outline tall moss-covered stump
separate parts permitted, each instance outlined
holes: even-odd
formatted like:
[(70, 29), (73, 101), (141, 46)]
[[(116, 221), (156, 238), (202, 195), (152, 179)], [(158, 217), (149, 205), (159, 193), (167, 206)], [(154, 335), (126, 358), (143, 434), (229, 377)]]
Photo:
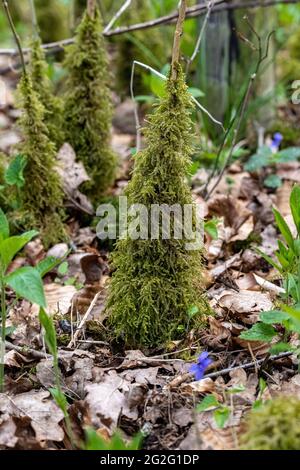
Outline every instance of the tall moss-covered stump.
[(246, 422), (246, 431), (241, 440), (243, 450), (300, 450), (300, 399), (290, 396), (282, 396), (268, 402), (261, 406), (259, 409), (251, 411)]
[(67, 48), (65, 63), (68, 73), (66, 84), (65, 105), (64, 112), (66, 139), (75, 149), (78, 159), (82, 161), (92, 180), (86, 187), (90, 196), (94, 199), (102, 195), (115, 181), (117, 159), (110, 146), (112, 111), (112, 105), (109, 87), (109, 76), (107, 56), (102, 31), (102, 24), (99, 12), (96, 8), (93, 18), (86, 12), (76, 32), (75, 43)]
[(30, 67), (30, 73), (34, 91), (36, 92), (41, 103), (44, 107), (44, 120), (48, 129), (50, 141), (56, 144), (57, 149), (64, 143), (63, 123), (63, 106), (61, 100), (53, 94), (53, 88), (50, 80), (47, 74), (48, 65), (47, 64), (44, 51), (41, 46), (41, 42), (39, 38), (36, 38), (32, 43), (32, 49)]
[[(114, 334), (131, 346), (154, 346), (179, 337), (184, 329), (186, 332), (189, 324), (189, 311), (192, 306), (199, 306), (199, 312), (193, 319), (199, 321), (203, 312), (205, 304), (201, 296), (200, 286), (201, 282), (201, 248), (191, 250), (187, 249), (187, 239), (174, 239), (163, 239), (160, 235), (159, 239), (135, 240), (129, 237), (119, 240), (112, 260), (115, 271), (112, 277), (107, 307), (110, 314), (109, 320)], [(191, 191), (186, 181), (186, 177), (191, 160), (193, 134), (191, 116), (192, 104), (181, 68), (178, 66), (178, 74), (175, 80), (170, 77), (166, 84), (166, 95), (149, 118), (149, 125), (145, 132), (148, 147), (136, 155), (133, 176), (126, 190), (129, 205), (138, 203), (146, 206), (149, 212), (152, 204), (183, 205), (192, 203)]]
[(48, 136), (48, 131), (44, 119), (45, 110), (33, 88), (30, 76), (26, 73), (22, 77), (19, 84), (19, 93), (21, 101), (21, 108), (23, 112), (21, 117), (19, 123), (24, 139), (20, 147), (20, 153), (27, 156), (27, 164), (24, 171), (25, 184), (22, 190), (22, 197), (26, 224), (28, 228), (36, 228), (40, 230), (43, 241), (46, 247), (52, 244), (65, 239), (66, 235), (62, 220), (64, 216), (63, 201), (63, 190), (59, 176), (55, 169), (56, 157), (55, 145), (50, 140)]

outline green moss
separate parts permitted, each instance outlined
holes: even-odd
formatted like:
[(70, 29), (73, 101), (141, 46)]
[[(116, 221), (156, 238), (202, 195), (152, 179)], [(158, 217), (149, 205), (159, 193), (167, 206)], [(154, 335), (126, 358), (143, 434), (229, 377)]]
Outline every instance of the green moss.
[(30, 66), (30, 71), (33, 88), (45, 109), (44, 121), (48, 129), (50, 140), (55, 143), (58, 149), (64, 142), (63, 123), (63, 106), (61, 101), (58, 97), (54, 96), (51, 82), (47, 74), (48, 65), (45, 59), (45, 53), (41, 46), (41, 42), (39, 38), (36, 38), (32, 44), (32, 50)]
[(36, 228), (40, 230), (42, 238), (46, 247), (53, 243), (64, 240), (66, 236), (62, 220), (64, 216), (63, 201), (63, 192), (59, 176), (55, 169), (55, 145), (49, 140), (47, 127), (44, 122), (44, 108), (38, 99), (37, 95), (33, 89), (31, 79), (28, 74), (23, 74), (19, 84), (19, 93), (21, 100), (21, 108), (23, 112), (19, 122), (20, 127), (22, 131), (24, 139), (20, 146), (20, 152), (27, 156), (27, 164), (24, 172), (25, 184), (22, 191), (23, 208), (27, 222), (27, 228)]
[(246, 424), (247, 429), (241, 440), (242, 448), (246, 450), (300, 450), (300, 400), (294, 397), (289, 397), (285, 396), (276, 398), (274, 400), (267, 402), (259, 408), (250, 412)]
[(92, 179), (92, 181), (85, 186), (93, 200), (103, 194), (114, 182), (116, 171), (116, 157), (110, 146), (110, 136), (112, 113), (112, 103), (108, 84), (109, 78), (108, 65), (104, 41), (102, 34), (102, 26), (99, 11), (96, 10), (95, 17), (91, 18), (86, 12), (76, 32), (75, 43), (67, 48), (65, 65), (68, 70), (68, 76), (66, 84), (65, 105), (65, 129), (67, 141), (73, 146), (79, 159), (83, 162)]
[[(114, 272), (111, 283), (107, 307), (110, 314), (109, 322), (116, 336), (124, 339), (129, 346), (148, 345), (152, 346), (163, 343), (182, 335), (182, 330), (187, 330), (189, 324), (188, 309), (193, 305), (199, 306), (199, 314), (194, 317), (197, 322), (201, 319), (204, 305), (199, 286), (201, 282), (201, 250), (186, 250), (186, 239), (134, 240), (127, 238), (119, 240), (113, 258)], [(129, 205), (137, 203), (144, 204), (149, 210), (152, 204), (184, 205), (192, 203), (191, 191), (186, 181), (186, 177), (191, 160), (193, 135), (191, 116), (192, 104), (181, 68), (177, 80), (168, 79), (166, 86), (166, 95), (149, 119), (149, 125), (145, 132), (148, 147), (136, 155), (133, 175), (126, 191)]]

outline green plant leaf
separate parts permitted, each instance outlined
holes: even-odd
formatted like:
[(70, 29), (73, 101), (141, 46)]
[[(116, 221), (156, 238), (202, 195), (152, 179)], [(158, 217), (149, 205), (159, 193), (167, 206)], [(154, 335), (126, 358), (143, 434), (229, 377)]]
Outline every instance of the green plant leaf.
[(218, 224), (218, 220), (214, 220), (215, 219), (205, 222), (204, 227), (205, 232), (208, 233), (213, 240), (217, 240), (218, 238), (218, 230), (217, 226)]
[(268, 188), (276, 189), (282, 186), (282, 180), (278, 175), (274, 174), (273, 175), (269, 175), (264, 181), (264, 186)]
[(237, 385), (233, 387), (228, 389), (226, 392), (226, 393), (230, 394), (234, 394), (244, 392), (246, 389), (244, 385)]
[(282, 307), (284, 311), (288, 313), (291, 318), (298, 323), (300, 323), (300, 309), (298, 309), (285, 305)]
[(9, 224), (6, 216), (1, 208), (0, 209), (0, 242), (8, 238), (9, 236)]
[(205, 97), (205, 93), (201, 90), (198, 88), (193, 87), (189, 87), (188, 90), (191, 95), (195, 98)]
[(281, 273), (282, 273), (282, 270), (280, 266), (269, 256), (259, 249), (257, 248), (254, 250), (263, 257), (267, 262)]
[(253, 172), (261, 169), (269, 165), (271, 160), (273, 156), (273, 154), (270, 148), (266, 146), (262, 146), (264, 147), (259, 148), (256, 154), (252, 155), (248, 161), (244, 166), (245, 171)]
[(20, 188), (25, 185), (25, 181), (23, 175), (24, 170), (27, 162), (27, 160), (26, 156), (19, 154), (13, 159), (6, 171), (4, 176), (5, 182), (9, 185), (15, 185)]
[(53, 356), (55, 359), (57, 356), (57, 344), (55, 327), (53, 321), (53, 319), (47, 314), (43, 308), (41, 308), (39, 314), (39, 320), (45, 331), (45, 340), (47, 345), (50, 352)]
[(57, 272), (61, 275), (66, 275), (68, 271), (69, 267), (68, 263), (69, 262), (65, 261), (59, 265), (58, 270)]
[(61, 263), (61, 259), (55, 258), (57, 257), (49, 256), (51, 257), (47, 257), (39, 262), (36, 266), (36, 268), (38, 271), (41, 277), (44, 277), (47, 273), (53, 269), (58, 265)]
[(90, 428), (85, 429), (86, 439), (85, 449), (88, 450), (128, 450), (138, 450), (141, 448), (143, 437), (141, 433), (139, 433), (127, 444), (122, 438), (119, 432), (115, 432), (110, 441), (108, 442), (93, 429)]
[(293, 161), (297, 161), (300, 156), (300, 147), (290, 147), (279, 151), (276, 155), (276, 161), (277, 163), (281, 163)]
[(230, 416), (230, 409), (227, 407), (223, 406), (218, 409), (214, 411), (213, 415), (216, 423), (219, 428), (222, 429), (223, 429), (228, 420)]
[(269, 311), (261, 313), (260, 315), (260, 319), (263, 323), (271, 325), (274, 324), (280, 324), (284, 321), (289, 319), (290, 318), (288, 314), (282, 311), (278, 310), (272, 310), (274, 311)]
[(49, 390), (57, 405), (62, 411), (63, 412), (65, 417), (68, 415), (68, 403), (66, 397), (62, 391), (57, 388), (50, 388)]
[(289, 247), (289, 248), (294, 249), (294, 240), (291, 231), (282, 215), (274, 208), (273, 211), (275, 217), (276, 223), (282, 235), (285, 239)]
[(195, 305), (194, 305), (189, 308), (187, 313), (188, 313), (189, 318), (193, 318), (198, 312), (199, 314), (199, 308)]
[(291, 193), (290, 200), (290, 204), (291, 210), (293, 217), (299, 236), (300, 236), (300, 186), (298, 185), (293, 188), (293, 189)]
[(165, 94), (165, 80), (161, 78), (153, 73), (151, 73), (150, 86), (152, 93), (156, 96), (160, 98), (162, 98)]
[(211, 394), (206, 396), (205, 397), (197, 406), (196, 409), (198, 412), (202, 412), (208, 410), (208, 409), (220, 406), (220, 404), (214, 395)]
[(4, 282), (13, 289), (18, 296), (25, 299), (29, 300), (30, 302), (38, 304), (39, 306), (46, 307), (46, 301), (42, 281), (39, 272), (35, 268), (31, 267), (21, 267), (10, 274), (4, 277)]
[(277, 334), (276, 330), (270, 325), (259, 322), (259, 323), (254, 324), (248, 331), (244, 332), (240, 335), (240, 338), (248, 341), (252, 341), (271, 342), (272, 340)]
[(283, 342), (278, 342), (270, 348), (270, 352), (272, 355), (276, 355), (281, 353), (284, 352), (292, 351), (296, 348), (291, 345), (291, 344)]
[(17, 253), (33, 238), (38, 235), (38, 231), (33, 230), (23, 234), (19, 236), (15, 236), (8, 238), (4, 240), (0, 243), (0, 258), (6, 270), (9, 264)]

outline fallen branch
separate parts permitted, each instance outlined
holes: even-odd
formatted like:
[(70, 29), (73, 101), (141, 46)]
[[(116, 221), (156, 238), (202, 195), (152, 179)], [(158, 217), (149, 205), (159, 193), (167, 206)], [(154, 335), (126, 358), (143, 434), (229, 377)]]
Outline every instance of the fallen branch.
[(255, 366), (271, 361), (275, 361), (283, 358), (291, 356), (294, 352), (290, 351), (288, 352), (280, 353), (280, 354), (261, 359), (247, 363), (239, 365), (240, 366), (230, 367), (226, 368), (219, 371), (208, 374), (207, 374), (202, 378), (215, 378), (221, 376), (226, 375), (233, 371), (240, 369), (246, 369), (255, 368)]
[(25, 346), (18, 346), (6, 340), (5, 345), (5, 346), (7, 350), (13, 350), (24, 356), (28, 356), (37, 359), (44, 359), (46, 358), (51, 360), (52, 356), (43, 352), (32, 349), (24, 345)]
[[(267, 0), (263, 2), (256, 0), (243, 1), (239, 3), (225, 3), (225, 0), (216, 0), (214, 9), (211, 14), (223, 11), (241, 9), (255, 8), (260, 7), (264, 8), (281, 4), (295, 4), (300, 3), (300, 0)], [(160, 25), (173, 23), (177, 21), (178, 15), (177, 11), (171, 14), (149, 21), (128, 26), (121, 27), (105, 32), (104, 36), (109, 37), (131, 32), (152, 28)], [(42, 46), (47, 53), (55, 53), (61, 51), (68, 45), (72, 44), (74, 41), (73, 37), (65, 40), (45, 44)], [(186, 14), (186, 18), (192, 18), (204, 15), (207, 13), (207, 5), (197, 5), (187, 9)], [(17, 55), (18, 53), (16, 49), (0, 49), (0, 55)], [(31, 48), (27, 48), (22, 51), (26, 53), (30, 52)]]

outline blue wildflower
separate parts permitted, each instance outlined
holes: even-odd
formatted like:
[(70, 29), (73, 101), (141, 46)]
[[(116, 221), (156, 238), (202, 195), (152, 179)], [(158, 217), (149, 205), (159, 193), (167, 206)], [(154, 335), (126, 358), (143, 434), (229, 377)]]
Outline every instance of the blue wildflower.
[(270, 149), (271, 149), (273, 153), (277, 153), (279, 149), (281, 143), (283, 139), (283, 137), (281, 133), (278, 132), (273, 135), (273, 138), (270, 144)]
[(196, 380), (198, 381), (202, 379), (207, 368), (213, 361), (208, 357), (208, 352), (202, 352), (199, 357), (196, 364), (192, 364), (189, 370), (190, 373), (194, 375)]

